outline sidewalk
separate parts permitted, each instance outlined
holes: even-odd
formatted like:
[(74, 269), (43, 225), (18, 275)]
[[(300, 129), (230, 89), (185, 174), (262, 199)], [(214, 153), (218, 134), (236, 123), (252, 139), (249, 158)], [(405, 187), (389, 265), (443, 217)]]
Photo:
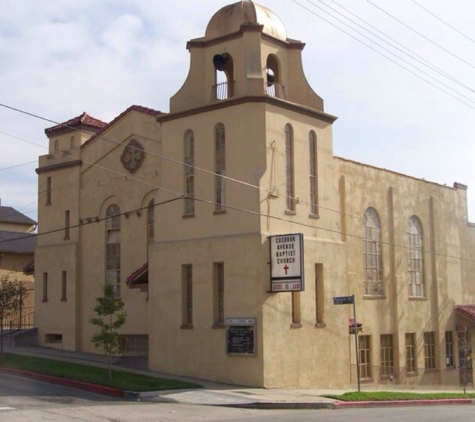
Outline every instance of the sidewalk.
[[(338, 395), (355, 389), (341, 390), (299, 389), (271, 389), (242, 387), (209, 381), (171, 375), (148, 370), (143, 360), (135, 358), (124, 358), (115, 360), (114, 369), (134, 372), (154, 377), (177, 379), (203, 385), (203, 389), (183, 390), (157, 391), (138, 393), (115, 390), (115, 395), (134, 400), (203, 405), (227, 406), (234, 407), (297, 409), (329, 409), (355, 407), (366, 407), (455, 404), (475, 404), (475, 400), (469, 399), (430, 400), (412, 401), (384, 402), (341, 402), (323, 397), (321, 395), (332, 394)], [(4, 351), (9, 353), (60, 360), (96, 366), (107, 367), (107, 357), (103, 355), (60, 350), (36, 346), (32, 347), (11, 347), (5, 346)], [(41, 379), (48, 382), (57, 382), (73, 387), (89, 390), (108, 395), (114, 395), (113, 389), (105, 387), (45, 376), (35, 376), (36, 379)], [(411, 392), (445, 392), (439, 389), (410, 389)], [(447, 393), (461, 390), (447, 389)], [(409, 391), (402, 386), (398, 391)]]

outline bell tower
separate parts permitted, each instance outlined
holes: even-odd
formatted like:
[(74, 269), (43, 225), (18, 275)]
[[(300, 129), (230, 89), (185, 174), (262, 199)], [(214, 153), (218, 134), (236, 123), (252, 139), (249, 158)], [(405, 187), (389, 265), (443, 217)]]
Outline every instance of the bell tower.
[(244, 0), (224, 7), (214, 14), (208, 24), (204, 37), (191, 40), (186, 44), (191, 56), (189, 74), (183, 86), (170, 100), (170, 112), (175, 113), (202, 107), (222, 101), (244, 97), (256, 97), (269, 96), (308, 107), (323, 112), (323, 101), (312, 89), (306, 79), (303, 71), (301, 55), (305, 43), (287, 38), (286, 31), (281, 21), (272, 11), (249, 0)]

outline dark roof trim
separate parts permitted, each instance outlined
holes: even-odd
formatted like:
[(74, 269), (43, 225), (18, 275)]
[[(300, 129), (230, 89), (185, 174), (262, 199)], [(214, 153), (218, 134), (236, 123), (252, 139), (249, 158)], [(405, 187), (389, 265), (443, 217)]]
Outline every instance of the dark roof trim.
[(132, 111), (135, 111), (153, 116), (157, 116), (165, 113), (154, 109), (153, 109), (137, 105), (132, 105), (116, 117), (109, 123), (83, 143), (80, 148), (84, 148), (97, 138), (108, 129), (116, 123), (121, 119), (127, 114)]
[(314, 109), (273, 97), (262, 95), (264, 96), (248, 96), (236, 98), (231, 98), (226, 100), (218, 101), (208, 105), (189, 110), (173, 113), (172, 113), (157, 117), (157, 122), (165, 122), (212, 111), (223, 108), (225, 108), (248, 103), (265, 103), (315, 118), (324, 121), (328, 123), (332, 123), (336, 121), (337, 117)]
[(61, 163), (60, 163), (42, 167), (35, 170), (37, 174), (39, 174), (45, 172), (59, 170), (70, 167), (78, 166), (82, 165), (82, 160), (75, 160), (67, 162)]
[(187, 42), (186, 48), (190, 51), (190, 48), (203, 48), (219, 44), (242, 37), (243, 33), (248, 32), (261, 32), (261, 37), (277, 44), (283, 47), (291, 49), (298, 49), (303, 50), (306, 44), (296, 40), (288, 39), (285, 41), (275, 38), (268, 34), (263, 32), (264, 26), (259, 24), (242, 24), (239, 31), (208, 40), (204, 37), (191, 40)]
[(4, 231), (0, 231), (0, 252), (5, 253), (30, 254), (34, 253), (36, 242), (36, 234), (16, 232)]
[[(147, 262), (133, 272), (126, 280), (126, 284), (130, 287), (131, 287), (137, 284), (141, 284), (145, 283), (145, 279), (144, 281), (145, 276), (148, 276), (148, 262)], [(147, 281), (148, 283), (148, 278)]]
[(75, 130), (79, 128), (85, 128), (100, 129), (107, 125), (107, 123), (93, 117), (89, 115), (84, 111), (81, 115), (59, 124), (49, 128), (45, 129), (45, 134), (50, 134), (70, 130)]
[(380, 167), (374, 166), (369, 164), (363, 163), (348, 159), (337, 156), (334, 156), (334, 159), (338, 160), (352, 164), (361, 166), (376, 170), (385, 172), (415, 180), (419, 182), (422, 182), (434, 185), (439, 187), (446, 188), (450, 190), (456, 190), (459, 188), (454, 185), (454, 187), (437, 183), (420, 178), (391, 170)]
[(26, 275), (34, 275), (35, 263), (34, 259), (31, 259), (23, 268), (23, 273)]
[(18, 211), (11, 207), (4, 206), (0, 206), (0, 222), (4, 223), (25, 224), (35, 225), (36, 223), (35, 221)]
[(473, 322), (475, 322), (475, 305), (456, 305), (455, 308), (455, 312), (463, 316)]

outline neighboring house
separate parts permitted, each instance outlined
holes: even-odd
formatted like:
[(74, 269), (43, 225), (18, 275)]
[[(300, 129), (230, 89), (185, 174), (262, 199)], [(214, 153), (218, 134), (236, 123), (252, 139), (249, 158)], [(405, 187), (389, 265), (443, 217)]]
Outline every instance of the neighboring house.
[(34, 279), (33, 275), (34, 261), (34, 254), (36, 239), (36, 234), (32, 233), (36, 227), (36, 222), (13, 208), (12, 207), (0, 206), (0, 276), (8, 277), (11, 280), (21, 282), (28, 291), (23, 308), (19, 311), (17, 315), (4, 321), (4, 326), (8, 327), (11, 323), (16, 325), (29, 326), (33, 326), (34, 298)]
[(466, 186), (457, 183), (450, 187), (333, 156), (332, 124), (337, 118), (324, 112), (323, 101), (307, 83), (302, 64), (303, 43), (287, 37), (283, 24), (271, 11), (250, 1), (242, 1), (220, 9), (209, 21), (204, 37), (188, 41), (191, 65), (187, 79), (170, 101), (170, 113), (133, 105), (108, 124), (84, 114), (47, 130), (51, 152), (39, 158), (39, 233), (35, 258), (37, 326), (40, 344), (69, 350), (96, 351), (90, 340), (95, 328), (88, 321), (104, 283), (111, 283), (126, 305), (127, 322), (122, 331), (128, 337), (127, 352), (148, 352), (149, 367), (153, 370), (243, 385), (266, 387), (345, 387), (356, 382), (354, 338), (351, 332), (352, 305), (334, 305), (334, 298), (356, 296), (360, 373), (366, 383), (455, 384), (471, 377), (469, 354), (475, 339), (475, 226), (467, 221)]

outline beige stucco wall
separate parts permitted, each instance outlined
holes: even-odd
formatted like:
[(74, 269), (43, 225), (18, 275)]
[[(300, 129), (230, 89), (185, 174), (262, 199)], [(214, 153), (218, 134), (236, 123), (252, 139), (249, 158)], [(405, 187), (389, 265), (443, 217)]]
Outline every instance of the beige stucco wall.
[[(301, 64), (301, 44), (263, 37), (259, 30), (249, 29), (217, 40), (194, 40), (190, 42), (191, 67), (187, 80), (170, 102), (171, 114), (155, 116), (132, 109), (113, 122), (99, 137), (84, 145), (74, 157), (54, 153), (40, 158), (39, 185), (40, 234), (56, 230), (64, 223), (64, 210), (70, 210), (71, 225), (79, 224), (65, 240), (63, 230), (39, 237), (36, 264), (36, 278), (48, 271), (49, 282), (48, 303), (37, 296), (40, 342), (44, 344), (45, 334), (63, 334), (61, 347), (94, 352), (90, 339), (94, 331), (88, 321), (105, 280), (105, 211), (113, 203), (125, 214), (121, 216), (121, 296), (126, 305), (127, 321), (122, 333), (149, 335), (149, 365), (154, 370), (231, 383), (265, 387), (346, 387), (355, 382), (354, 337), (348, 334), (348, 319), (352, 317), (352, 306), (334, 306), (333, 296), (356, 295), (357, 320), (363, 323), (363, 334), (371, 336), (372, 382), (386, 382), (379, 378), (381, 334), (393, 334), (397, 382), (457, 382), (457, 372), (445, 370), (444, 332), (457, 330), (454, 305), (475, 303), (475, 287), (470, 281), (475, 274), (471, 255), (475, 246), (475, 227), (467, 225), (466, 192), (462, 186), (446, 187), (381, 169), (333, 157), (332, 124), (336, 118), (323, 113), (323, 101), (308, 86)], [(300, 233), (304, 236), (304, 292), (270, 293), (269, 235)], [(226, 328), (213, 326), (213, 263), (224, 263), (224, 317), (256, 318), (256, 354), (247, 357), (226, 355)], [(367, 207), (374, 207), (381, 221), (384, 295), (370, 297), (363, 294), (362, 218)], [(413, 214), (419, 217), (423, 225), (425, 297), (414, 299), (408, 293), (407, 221)], [(215, 212), (215, 127), (220, 122), (226, 130), (226, 212)], [(212, 95), (216, 75), (211, 58), (226, 51), (233, 57), (234, 96), (216, 102)], [(195, 214), (184, 216), (184, 134), (188, 130), (194, 131)], [(294, 137), (294, 179), (296, 203), (294, 212), (286, 210), (286, 177), (285, 124), (292, 125)], [(280, 99), (266, 96), (264, 86), (268, 55), (275, 55), (287, 97)], [(309, 131), (317, 135), (318, 214), (310, 214)], [(193, 326), (182, 327), (183, 300), (182, 265), (193, 265)], [(131, 138), (139, 141), (147, 152), (144, 164), (133, 174), (123, 167), (119, 158)], [(404, 376), (405, 355), (404, 340), (406, 332), (416, 332), (419, 374), (409, 380)], [(423, 332), (435, 331), (437, 372), (424, 372)], [(148, 261), (148, 293), (126, 287), (125, 278)], [(60, 271), (71, 271), (71, 300), (68, 286), (68, 304), (58, 301)], [(155, 202), (155, 238), (147, 242), (147, 205), (152, 198)], [(53, 177), (53, 204), (46, 205), (44, 199), (47, 177)], [(71, 134), (63, 133), (58, 140), (67, 147)], [(317, 305), (324, 308), (323, 321), (317, 321)], [(75, 157), (82, 161), (67, 167)]]

